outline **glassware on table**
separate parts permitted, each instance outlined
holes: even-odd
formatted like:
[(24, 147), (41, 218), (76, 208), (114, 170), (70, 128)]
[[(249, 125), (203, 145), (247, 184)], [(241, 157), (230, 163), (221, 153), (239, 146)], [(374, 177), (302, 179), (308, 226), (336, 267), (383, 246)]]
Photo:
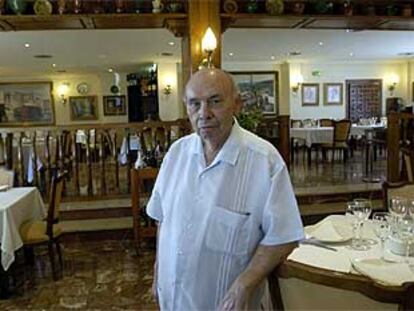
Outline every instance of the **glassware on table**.
[(390, 226), (390, 214), (387, 212), (374, 212), (373, 215), (372, 220), (373, 230), (376, 236), (380, 239), (381, 245), (381, 259), (384, 260), (384, 248), (385, 242), (389, 237), (391, 233)]
[(366, 199), (356, 199), (351, 203), (352, 212), (356, 219), (355, 226), (356, 226), (355, 235), (352, 241), (350, 248), (354, 250), (367, 250), (371, 248), (367, 240), (362, 239), (361, 229), (364, 223), (364, 221), (368, 219), (372, 209), (371, 205), (371, 201)]
[(397, 234), (400, 239), (404, 242), (405, 246), (405, 263), (409, 264), (410, 251), (411, 245), (414, 240), (414, 221), (413, 219), (409, 217), (405, 217), (398, 222), (397, 227)]
[(392, 216), (396, 218), (397, 220), (401, 220), (403, 218), (407, 215), (407, 208), (406, 199), (403, 198), (398, 196), (397, 196), (390, 198), (389, 205), (389, 210)]

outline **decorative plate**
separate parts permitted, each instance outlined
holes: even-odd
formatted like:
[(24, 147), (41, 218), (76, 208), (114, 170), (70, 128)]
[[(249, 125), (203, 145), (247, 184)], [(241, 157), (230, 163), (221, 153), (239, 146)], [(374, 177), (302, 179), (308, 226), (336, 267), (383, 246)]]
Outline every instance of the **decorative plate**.
[(50, 15), (52, 12), (52, 7), (51, 3), (47, 0), (38, 0), (34, 3), (33, 8), (33, 9), (36, 15)]
[(76, 88), (78, 93), (84, 95), (88, 93), (90, 88), (88, 84), (84, 82), (80, 83), (79, 83)]
[(112, 85), (110, 88), (111, 93), (116, 94), (118, 94), (120, 92), (120, 88), (116, 85)]

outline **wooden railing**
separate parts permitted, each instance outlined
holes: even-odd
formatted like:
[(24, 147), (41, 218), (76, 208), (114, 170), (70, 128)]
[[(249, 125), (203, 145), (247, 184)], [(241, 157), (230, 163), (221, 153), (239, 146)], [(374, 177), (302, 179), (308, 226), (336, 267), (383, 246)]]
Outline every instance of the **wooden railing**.
[(401, 148), (404, 147), (409, 147), (413, 148), (414, 144), (414, 115), (410, 113), (399, 113), (391, 112), (388, 115), (387, 148), (387, 180), (391, 182), (396, 182), (401, 180), (402, 173)]
[[(167, 122), (151, 122), (120, 124), (90, 125), (83, 125), (54, 127), (0, 128), (0, 164), (15, 172), (15, 186), (25, 186), (30, 185), (37, 186), (44, 195), (48, 195), (51, 178), (56, 171), (67, 171), (67, 176), (64, 187), (63, 197), (72, 199), (104, 197), (109, 198), (129, 194), (131, 185), (130, 171), (137, 159), (138, 149), (142, 150), (141, 154), (147, 164), (151, 166), (157, 166), (173, 141), (191, 132), (190, 126), (187, 119)], [(284, 158), (289, 160), (289, 137), (285, 138), (288, 133), (289, 116), (276, 118), (266, 123), (258, 134), (269, 140), (277, 147)]]

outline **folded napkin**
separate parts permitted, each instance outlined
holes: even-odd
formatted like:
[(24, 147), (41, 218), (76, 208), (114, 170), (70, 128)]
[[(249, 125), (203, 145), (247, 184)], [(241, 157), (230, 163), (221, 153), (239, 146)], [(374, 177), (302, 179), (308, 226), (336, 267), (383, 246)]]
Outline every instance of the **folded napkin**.
[(325, 220), (315, 225), (306, 228), (306, 233), (312, 237), (321, 241), (330, 242), (342, 242), (352, 238), (352, 230), (351, 226), (347, 225), (347, 224), (332, 220), (326, 218)]
[(404, 263), (399, 263), (389, 262), (382, 260), (378, 258), (366, 258), (364, 259), (352, 259), (351, 261), (352, 265), (357, 271), (366, 276), (380, 283), (387, 285), (396, 286), (400, 286), (406, 282), (414, 282), (414, 274), (408, 264)]
[(7, 191), (9, 189), (9, 185), (0, 185), (0, 191)]

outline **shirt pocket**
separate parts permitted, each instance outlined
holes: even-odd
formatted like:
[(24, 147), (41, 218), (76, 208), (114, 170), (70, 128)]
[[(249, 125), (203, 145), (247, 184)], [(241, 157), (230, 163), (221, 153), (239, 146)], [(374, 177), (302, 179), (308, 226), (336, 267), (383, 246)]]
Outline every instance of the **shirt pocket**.
[(248, 233), (247, 222), (250, 216), (248, 213), (240, 213), (229, 210), (219, 206), (213, 206), (209, 215), (207, 223), (206, 237), (205, 239), (207, 248), (212, 251), (225, 253), (233, 255), (246, 255), (248, 252)]

